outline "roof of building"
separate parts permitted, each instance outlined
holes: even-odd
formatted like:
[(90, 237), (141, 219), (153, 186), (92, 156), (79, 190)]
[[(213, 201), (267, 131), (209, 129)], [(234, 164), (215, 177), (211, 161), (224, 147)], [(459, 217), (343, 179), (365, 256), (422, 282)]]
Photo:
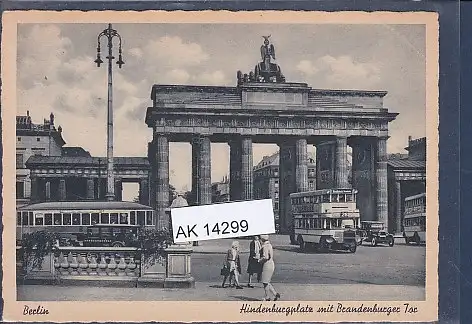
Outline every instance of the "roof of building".
[[(27, 167), (33, 166), (44, 165), (56, 164), (77, 165), (106, 165), (106, 157), (75, 156), (43, 156), (33, 155), (25, 163)], [(114, 157), (114, 166), (134, 166), (149, 167), (150, 165), (148, 159), (145, 157)]]
[[(260, 169), (264, 167), (272, 165), (273, 166), (277, 166), (280, 164), (279, 153), (278, 151), (269, 156), (264, 156), (260, 162), (253, 168), (256, 169)], [(316, 159), (314, 155), (310, 152), (308, 152), (308, 164), (315, 164)]]
[(395, 169), (425, 169), (426, 167), (426, 161), (422, 161), (403, 159), (405, 160), (391, 160), (387, 162), (387, 164)]
[(91, 157), (90, 153), (83, 148), (81, 147), (62, 147), (62, 154), (63, 156), (72, 157)]
[(44, 202), (32, 204), (20, 207), (19, 210), (23, 211), (46, 210), (59, 210), (57, 211), (65, 210), (69, 211), (80, 210), (118, 210), (122, 209), (131, 210), (152, 210), (152, 208), (148, 206), (133, 202), (125, 201), (63, 201), (59, 202)]

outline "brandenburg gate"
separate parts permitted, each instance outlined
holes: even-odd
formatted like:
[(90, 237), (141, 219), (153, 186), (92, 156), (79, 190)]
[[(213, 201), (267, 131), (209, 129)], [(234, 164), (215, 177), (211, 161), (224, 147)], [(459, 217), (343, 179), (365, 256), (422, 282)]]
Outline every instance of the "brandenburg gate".
[[(230, 201), (249, 200), (253, 199), (253, 143), (275, 143), (280, 147), (279, 190), (280, 225), (282, 232), (291, 233), (291, 224), (289, 194), (308, 190), (307, 145), (316, 145), (317, 189), (354, 187), (359, 190), (358, 201), (362, 220), (379, 220), (388, 223), (387, 171), (387, 155), (388, 123), (396, 118), (397, 114), (389, 112), (382, 104), (386, 91), (324, 90), (313, 89), (304, 83), (291, 83), (286, 81), (279, 66), (271, 61), (275, 56), (274, 47), (266, 36), (261, 49), (261, 60), (249, 74), (237, 72), (237, 87), (172, 85), (154, 85), (151, 92), (152, 106), (147, 109), (146, 124), (153, 129), (153, 138), (148, 147), (148, 154), (151, 167), (151, 200), (154, 205), (160, 226), (169, 226), (165, 211), (169, 201), (169, 142), (189, 142), (192, 146), (192, 188), (197, 204), (211, 204), (211, 143), (228, 143), (230, 150)], [(347, 162), (347, 145), (352, 148), (352, 182), (348, 183)]]

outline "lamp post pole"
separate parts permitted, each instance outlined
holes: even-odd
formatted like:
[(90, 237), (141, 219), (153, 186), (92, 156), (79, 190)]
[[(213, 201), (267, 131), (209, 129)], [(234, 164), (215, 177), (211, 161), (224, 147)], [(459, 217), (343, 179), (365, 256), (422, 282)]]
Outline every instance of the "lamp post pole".
[(100, 41), (103, 36), (107, 38), (108, 54), (107, 58), (108, 60), (108, 92), (107, 115), (107, 185), (106, 198), (109, 202), (115, 199), (114, 184), (115, 186), (114, 175), (113, 152), (113, 108), (112, 77), (112, 62), (115, 57), (113, 55), (113, 38), (116, 37), (119, 39), (119, 57), (117, 63), (120, 69), (124, 63), (122, 59), (122, 42), (121, 37), (116, 30), (112, 29), (112, 25), (110, 23), (107, 29), (103, 30), (98, 36), (97, 41), (97, 59), (94, 61), (99, 68), (103, 62), (100, 55)]

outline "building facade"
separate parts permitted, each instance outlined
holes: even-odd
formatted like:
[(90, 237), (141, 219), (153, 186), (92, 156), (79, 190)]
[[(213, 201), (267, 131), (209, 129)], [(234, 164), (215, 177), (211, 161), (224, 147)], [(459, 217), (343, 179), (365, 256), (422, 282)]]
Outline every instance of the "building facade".
[(412, 139), (410, 135), (408, 141), (408, 145), (405, 149), (409, 154), (405, 156), (399, 155), (395, 156), (391, 156), (387, 164), (388, 185), (389, 221), (388, 223), (390, 232), (402, 233), (403, 229), (402, 220), (403, 222), (404, 204), (405, 198), (407, 197), (426, 192), (426, 138)]
[[(279, 181), (279, 166), (280, 160), (279, 151), (269, 156), (264, 156), (262, 160), (254, 167), (254, 199), (262, 199), (271, 198), (273, 202), (274, 214), (276, 222), (279, 222), (279, 199), (280, 195), (279, 188), (280, 188)], [(315, 157), (308, 153), (307, 164), (308, 190), (314, 190), (316, 186), (316, 170)]]
[(61, 125), (56, 129), (54, 122), (54, 116), (51, 112), (49, 119), (44, 119), (42, 124), (34, 124), (28, 110), (25, 116), (16, 116), (16, 203), (18, 207), (29, 203), (31, 195), (31, 180), (30, 171), (26, 165), (27, 160), (33, 156), (61, 156), (63, 147), (66, 143), (62, 137), (62, 130)]
[(223, 180), (219, 182), (212, 183), (212, 203), (222, 202), (226, 202), (230, 201), (229, 188), (230, 186), (228, 178), (225, 176)]

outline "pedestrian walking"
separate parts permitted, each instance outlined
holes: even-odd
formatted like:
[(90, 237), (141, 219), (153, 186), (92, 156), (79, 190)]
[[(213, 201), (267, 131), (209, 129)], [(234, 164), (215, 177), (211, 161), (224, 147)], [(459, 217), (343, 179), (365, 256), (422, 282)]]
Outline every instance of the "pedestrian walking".
[(271, 280), (275, 269), (275, 265), (273, 257), (273, 248), (269, 240), (269, 235), (260, 235), (260, 239), (262, 243), (261, 254), (259, 261), (262, 265), (262, 272), (261, 279), (264, 287), (265, 295), (264, 301), (268, 301), (271, 300), (269, 296), (271, 292), (275, 296), (274, 301), (277, 301), (281, 297), (280, 295), (271, 284)]
[(231, 248), (227, 252), (225, 262), (226, 262), (226, 266), (228, 270), (224, 275), (223, 283), (221, 284), (224, 289), (226, 281), (229, 276), (229, 280), (228, 282), (230, 286), (233, 278), (237, 289), (243, 289), (239, 282), (239, 276), (241, 269), (239, 255), (239, 241), (234, 241), (231, 246)]
[(252, 277), (255, 273), (257, 275), (258, 281), (260, 281), (261, 267), (262, 266), (259, 262), (261, 249), (261, 244), (258, 236), (254, 236), (253, 239), (250, 244), (250, 250), (249, 254), (247, 272), (249, 276), (247, 286), (250, 288), (254, 288), (254, 286), (252, 286)]

